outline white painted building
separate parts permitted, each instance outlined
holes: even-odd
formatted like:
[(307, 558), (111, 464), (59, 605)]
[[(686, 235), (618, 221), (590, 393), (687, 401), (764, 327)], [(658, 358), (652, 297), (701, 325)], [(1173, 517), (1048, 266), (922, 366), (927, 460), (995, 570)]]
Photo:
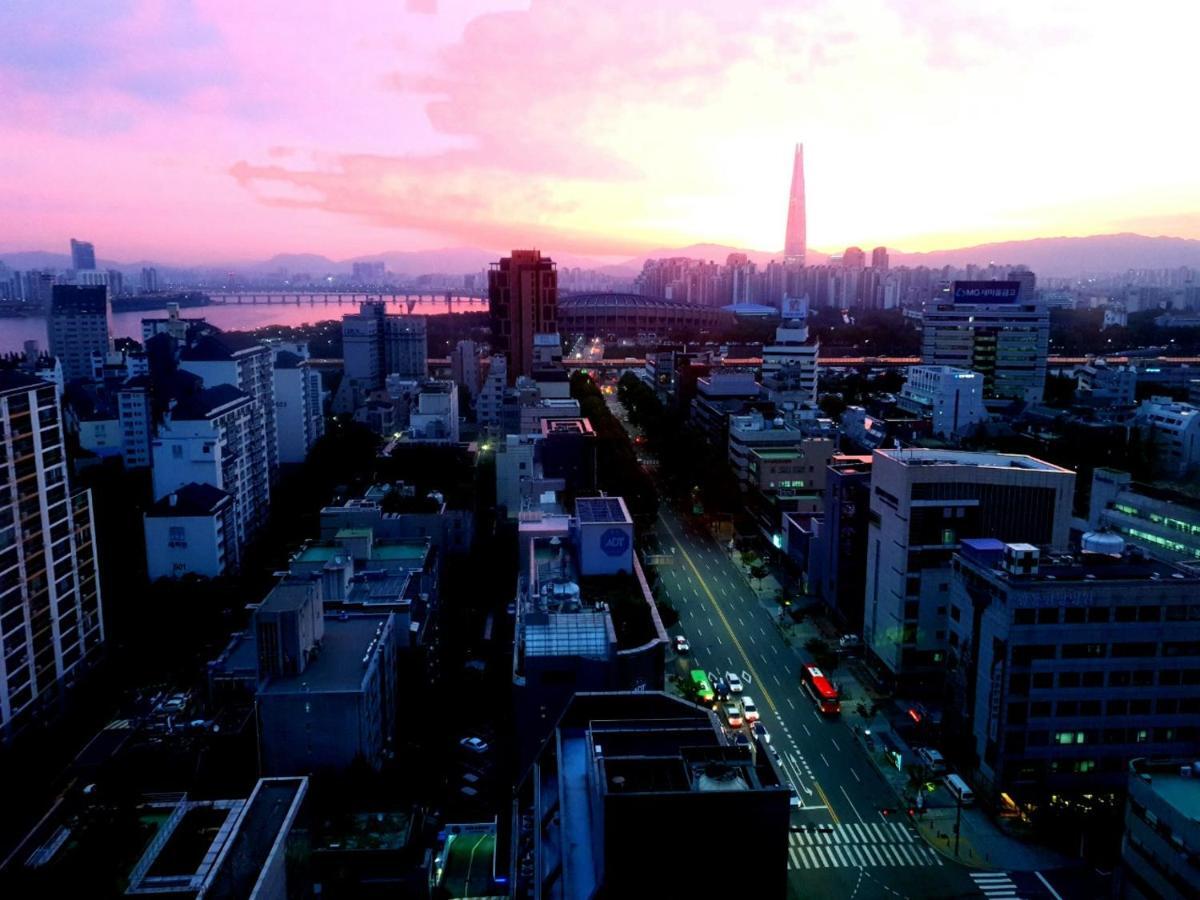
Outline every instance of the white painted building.
[(204, 335), (180, 353), (180, 368), (202, 378), (205, 388), (213, 388), (223, 384), (233, 386), (247, 395), (254, 406), (255, 416), (262, 422), (266, 453), (268, 481), (273, 484), (277, 478), (279, 461), (277, 417), (274, 392), (273, 355), (270, 348), (252, 337), (221, 332)]
[(309, 365), (306, 346), (304, 356), (291, 351), (275, 348), (273, 373), (279, 460), (280, 464), (295, 464), (303, 462), (312, 446), (324, 433), (324, 396), (320, 373)]
[(948, 366), (914, 366), (909, 368), (907, 380), (898, 399), (900, 409), (931, 419), (933, 435), (950, 438), (967, 434), (977, 425), (987, 420), (988, 415), (984, 402), (984, 377), (980, 373)]
[(234, 505), (232, 495), (209, 484), (189, 483), (161, 498), (148, 509), (144, 516), (148, 579), (174, 578), (192, 574), (213, 578), (237, 567), (240, 554), (235, 540)]
[(265, 428), (256, 406), (246, 394), (231, 385), (223, 384), (200, 392), (197, 396), (178, 401), (165, 418), (152, 444), (154, 498), (158, 500), (190, 483), (208, 484), (229, 493), (234, 499), (234, 542), (239, 549), (265, 522), (269, 514), (270, 496)]
[(411, 438), (416, 441), (458, 443), (459, 438), (459, 413), (457, 385), (451, 381), (429, 380), (422, 382), (410, 413), (409, 424)]
[(1143, 432), (1143, 438), (1150, 441), (1155, 457), (1157, 466), (1161, 473), (1169, 477), (1182, 477), (1194, 472), (1200, 467), (1200, 408), (1189, 403), (1177, 402), (1168, 397), (1156, 396), (1142, 402), (1136, 411), (1135, 420)]

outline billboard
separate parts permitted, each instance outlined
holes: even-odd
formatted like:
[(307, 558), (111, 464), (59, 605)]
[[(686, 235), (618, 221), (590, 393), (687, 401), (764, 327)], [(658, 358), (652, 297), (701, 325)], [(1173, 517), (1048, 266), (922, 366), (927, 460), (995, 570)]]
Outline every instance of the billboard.
[(1020, 292), (1020, 281), (954, 281), (952, 287), (953, 303), (998, 304), (1017, 303)]

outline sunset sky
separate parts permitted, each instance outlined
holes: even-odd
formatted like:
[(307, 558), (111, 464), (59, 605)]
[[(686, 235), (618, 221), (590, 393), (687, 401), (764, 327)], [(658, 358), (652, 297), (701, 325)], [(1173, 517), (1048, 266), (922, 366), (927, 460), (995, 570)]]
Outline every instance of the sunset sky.
[(337, 258), (394, 250), (463, 246), (499, 249), (523, 245), (610, 258), (705, 240), (774, 251), (782, 246), (793, 144), (806, 144), (809, 246), (836, 251), (849, 244), (923, 250), (1026, 237), (1131, 231), (1200, 238), (1200, 122), (1193, 107), (1200, 4), (1178, 0), (1016, 0), (990, 4), (944, 0), (702, 0), (391, 0), (372, 3), (319, 0), (79, 0), (6, 0), (1, 4), (0, 251), (65, 248), (70, 236), (92, 239), (105, 259), (197, 263), (261, 258), (280, 252), (318, 252)]

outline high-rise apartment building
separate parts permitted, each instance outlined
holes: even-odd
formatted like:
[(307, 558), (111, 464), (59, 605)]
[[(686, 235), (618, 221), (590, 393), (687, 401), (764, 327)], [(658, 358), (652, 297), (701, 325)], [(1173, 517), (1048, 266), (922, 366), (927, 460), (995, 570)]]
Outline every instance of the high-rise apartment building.
[(481, 386), (481, 370), (478, 349), (473, 340), (459, 340), (451, 354), (451, 371), (452, 381), (466, 388), (470, 396), (474, 399), (479, 393)]
[(925, 449), (875, 450), (872, 463), (870, 524), (868, 532), (864, 640), (875, 658), (894, 679), (905, 683), (936, 685), (946, 661), (951, 558), (964, 538), (992, 538), (1065, 548), (1068, 539), (1075, 473), (1029, 456)]
[(249, 397), (254, 407), (254, 416), (261, 423), (267, 463), (267, 475), (271, 484), (277, 479), (279, 460), (277, 413), (274, 383), (274, 356), (270, 347), (249, 336), (217, 332), (208, 334), (191, 343), (180, 355), (180, 368), (202, 378), (205, 388), (211, 388), (224, 384), (237, 388)]
[(842, 256), (842, 266), (847, 269), (858, 270), (864, 269), (866, 265), (866, 256), (864, 251), (857, 246), (847, 247)]
[(1049, 311), (1044, 305), (1023, 301), (1021, 283), (1014, 281), (955, 281), (952, 286), (950, 299), (932, 301), (926, 306), (922, 318), (922, 357), (925, 365), (945, 365), (980, 372), (984, 377), (985, 399), (1021, 400), (1027, 403), (1040, 402), (1044, 394), (1049, 338)]
[(92, 243), (71, 238), (70, 243), (72, 262), (72, 268), (77, 271), (95, 270), (97, 268), (94, 247)]
[(489, 305), (492, 336), (492, 353), (504, 353), (508, 362), (507, 376), (511, 385), (519, 375), (531, 375), (533, 370), (535, 333), (557, 333), (557, 274), (554, 262), (536, 250), (514, 250), (511, 255), (491, 265), (488, 275)]
[(142, 267), (139, 283), (139, 288), (142, 293), (156, 293), (159, 289), (159, 278), (156, 268), (152, 267)]
[[(233, 536), (230, 547), (240, 551), (248, 540), (267, 520), (270, 506), (270, 488), (265, 424), (256, 404), (248, 395), (230, 384), (220, 384), (177, 402), (165, 418), (152, 444), (154, 497), (157, 501), (191, 483), (211, 485), (233, 496)], [(239, 559), (226, 559), (231, 568), (237, 568)]]
[(110, 309), (106, 287), (101, 286), (54, 285), (50, 311), (47, 321), (49, 352), (61, 362), (65, 381), (92, 377), (92, 353), (106, 354), (109, 349), (110, 335)]
[(19, 730), (33, 711), (56, 699), (67, 684), (94, 659), (105, 639), (97, 568), (90, 492), (71, 493), (67, 479), (67, 466), (60, 409), (54, 384), (16, 372), (0, 372), (0, 646), (0, 741)]
[(343, 316), (343, 351), (345, 375), (354, 390), (356, 403), (360, 401), (371, 391), (383, 389), (387, 375), (398, 375), (404, 378), (419, 379), (427, 376), (427, 339), (426, 320), (422, 317), (389, 314), (383, 301), (370, 301), (361, 304), (359, 313)]
[(798, 143), (795, 149), (786, 228), (784, 254), (786, 260), (804, 265), (806, 261), (806, 214), (803, 145)]
[(873, 249), (871, 256), (871, 267), (885, 273), (889, 267), (889, 258), (887, 248), (881, 246)]
[(274, 354), (274, 391), (277, 416), (279, 463), (284, 464), (302, 463), (315, 442), (324, 434), (324, 395), (320, 373), (311, 366), (307, 358), (287, 350), (277, 350)]

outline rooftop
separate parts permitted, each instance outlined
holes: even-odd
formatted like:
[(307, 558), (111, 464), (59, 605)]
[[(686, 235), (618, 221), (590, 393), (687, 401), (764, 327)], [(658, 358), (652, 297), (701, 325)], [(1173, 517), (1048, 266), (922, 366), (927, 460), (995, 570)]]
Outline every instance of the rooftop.
[(155, 502), (146, 512), (147, 517), (211, 516), (218, 508), (231, 502), (231, 495), (211, 485), (193, 482), (185, 485)]
[(917, 448), (876, 450), (877, 455), (907, 466), (943, 466), (1004, 468), (1072, 474), (1069, 470), (1027, 455)]
[(242, 402), (249, 403), (249, 396), (231, 384), (219, 384), (180, 399), (171, 412), (172, 419), (183, 421), (197, 420), (210, 418)]
[(1153, 791), (1172, 807), (1193, 822), (1200, 821), (1200, 777), (1185, 777), (1180, 775), (1156, 772), (1151, 776), (1142, 776)]
[(264, 694), (288, 694), (318, 692), (350, 692), (360, 690), (370, 658), (376, 653), (380, 637), (391, 621), (388, 615), (361, 615), (346, 614), (338, 616), (326, 616), (324, 622), (324, 636), (320, 651), (300, 675), (273, 676), (259, 691)]
[(592, 498), (577, 498), (576, 503), (576, 516), (581, 524), (608, 523), (631, 523), (631, 517), (622, 499), (618, 497), (596, 497)]

